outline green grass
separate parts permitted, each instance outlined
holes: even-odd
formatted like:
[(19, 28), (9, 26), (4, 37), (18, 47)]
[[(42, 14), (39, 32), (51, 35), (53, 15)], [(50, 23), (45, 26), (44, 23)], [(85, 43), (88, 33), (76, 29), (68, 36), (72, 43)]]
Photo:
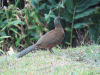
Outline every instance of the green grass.
[(52, 54), (48, 51), (40, 50), (41, 51), (36, 51), (36, 53), (30, 53), (23, 57), (18, 59), (15, 57), (16, 55), (11, 56), (7, 56), (5, 55), (0, 57), (0, 75), (100, 75), (100, 45), (94, 45), (90, 46), (81, 46), (76, 48), (72, 48), (68, 47), (70, 48), (59, 50), (61, 49), (53, 48), (53, 49), (55, 53), (56, 54)]

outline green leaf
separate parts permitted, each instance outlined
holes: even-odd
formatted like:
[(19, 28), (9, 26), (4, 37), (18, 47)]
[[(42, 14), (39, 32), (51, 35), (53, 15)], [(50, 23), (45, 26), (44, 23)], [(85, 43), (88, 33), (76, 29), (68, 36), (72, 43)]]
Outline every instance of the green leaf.
[(61, 49), (61, 46), (57, 45), (57, 47)]
[(70, 3), (71, 9), (75, 9), (74, 8), (73, 0), (70, 0)]
[(60, 1), (58, 5), (58, 6), (62, 8), (64, 8), (64, 3), (63, 5)]
[(100, 9), (99, 7), (98, 10), (94, 11), (93, 12), (91, 15), (90, 23), (89, 30), (89, 36), (94, 43), (100, 44), (100, 11), (99, 13)]
[(16, 8), (20, 2), (20, 0), (17, 0), (16, 4), (15, 5)]
[(75, 5), (77, 6), (82, 4), (82, 2), (83, 4), (85, 0), (81, 0)]
[(29, 34), (30, 35), (36, 38), (39, 38), (38, 34), (34, 32), (30, 31)]
[(7, 29), (11, 27), (12, 23), (13, 22), (9, 22), (7, 25)]
[[(80, 0), (80, 2), (78, 2), (77, 9), (78, 7), (83, 7), (85, 4), (89, 3), (90, 0), (85, 0), (84, 1), (82, 0), (83, 3), (81, 3), (81, 0)], [(80, 4), (79, 4), (80, 3)]]
[(31, 29), (36, 29), (38, 27), (36, 26), (31, 26), (30, 30)]
[(68, 42), (64, 42), (68, 45), (72, 45)]
[(50, 17), (55, 18), (56, 17), (53, 12), (53, 10), (52, 12), (50, 9), (49, 14), (44, 14), (45, 16), (45, 20), (47, 23), (47, 25), (50, 21)]
[(0, 41), (2, 39), (12, 37), (10, 36), (2, 36), (1, 38), (0, 36)]
[(1, 51), (4, 55), (6, 53), (4, 51), (0, 49), (0, 53)]
[(49, 15), (54, 15), (53, 11), (50, 10), (49, 13)]
[(46, 9), (46, 3), (43, 3), (39, 8), (39, 10)]
[(0, 41), (0, 43), (4, 42), (5, 41)]
[(4, 18), (6, 14), (5, 11), (0, 19), (0, 24)]
[(91, 12), (97, 9), (94, 8), (92, 9), (88, 9), (81, 13), (77, 14), (76, 14), (74, 19), (78, 19), (83, 17), (86, 16), (87, 16), (91, 13), (93, 13)]
[(91, 25), (91, 27), (89, 27), (89, 35), (92, 40), (96, 43), (96, 39), (97, 35), (96, 36), (97, 32), (95, 27)]
[(20, 36), (19, 39), (18, 37), (16, 42), (15, 43), (17, 47), (20, 43), (21, 39), (21, 38)]
[(1, 31), (5, 30), (5, 29), (9, 23), (9, 21), (7, 20), (3, 21), (0, 23), (0, 27), (3, 29)]
[(36, 4), (40, 2), (38, 1), (42, 1), (40, 0), (31, 0), (34, 1)]
[(4, 30), (2, 33), (1, 31), (1, 36), (6, 36), (6, 32)]
[(50, 15), (50, 17), (55, 18), (57, 16), (53, 15)]
[(56, 5), (57, 3), (56, 4), (55, 0), (48, 0), (52, 5)]
[(35, 8), (36, 11), (38, 11), (38, 8), (39, 0), (30, 0), (32, 4), (33, 8)]
[(3, 27), (1, 31), (4, 31), (5, 30), (7, 26)]
[(50, 9), (54, 8), (54, 5), (45, 5), (47, 6), (47, 9), (51, 10)]
[(20, 24), (25, 25), (25, 23), (19, 20), (14, 21), (12, 23), (13, 25), (17, 25)]
[(67, 8), (70, 14), (73, 14), (73, 10), (67, 5)]
[(67, 17), (69, 16), (65, 17), (62, 18), (71, 23), (73, 22)]
[(38, 24), (38, 20), (41, 24), (42, 22), (41, 21), (41, 17), (40, 17), (38, 12), (33, 12), (32, 15), (33, 13), (33, 17)]
[(86, 26), (87, 23), (78, 23), (73, 25), (75, 26), (73, 28), (77, 29), (78, 28), (84, 28), (82, 27)]
[(48, 14), (44, 14), (45, 16), (45, 20), (47, 23), (47, 25), (50, 21), (50, 16)]
[(71, 28), (67, 28), (66, 26), (65, 30), (69, 32), (71, 32)]
[(21, 36), (23, 38), (27, 36), (28, 35), (24, 34)]
[(22, 35), (20, 34), (18, 34), (20, 33), (15, 30), (16, 29), (10, 28), (10, 30), (14, 32), (20, 36)]
[(89, 7), (98, 3), (99, 3), (100, 0), (85, 0), (84, 3), (83, 3), (79, 5), (77, 5), (76, 13), (77, 12), (81, 12), (85, 10)]
[(38, 34), (37, 33), (33, 33), (33, 35), (36, 37), (34, 38), (39, 38)]

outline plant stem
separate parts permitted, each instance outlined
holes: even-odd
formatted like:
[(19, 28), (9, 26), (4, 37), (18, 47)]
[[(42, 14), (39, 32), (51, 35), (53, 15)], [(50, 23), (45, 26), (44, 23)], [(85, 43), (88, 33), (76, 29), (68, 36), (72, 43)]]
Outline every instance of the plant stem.
[(76, 7), (75, 5), (73, 16), (72, 20), (73, 22), (72, 21), (71, 33), (70, 44), (70, 46), (72, 46), (72, 42), (73, 34), (73, 30), (74, 20), (76, 8)]

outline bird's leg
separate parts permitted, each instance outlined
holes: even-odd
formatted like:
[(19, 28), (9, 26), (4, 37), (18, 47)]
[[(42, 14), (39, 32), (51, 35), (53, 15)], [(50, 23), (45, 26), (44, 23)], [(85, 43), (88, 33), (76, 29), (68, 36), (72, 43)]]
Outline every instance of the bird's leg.
[(52, 53), (54, 53), (53, 49), (52, 51), (52, 48), (48, 50)]
[(32, 53), (36, 53), (36, 50), (38, 50), (36, 47), (32, 52)]

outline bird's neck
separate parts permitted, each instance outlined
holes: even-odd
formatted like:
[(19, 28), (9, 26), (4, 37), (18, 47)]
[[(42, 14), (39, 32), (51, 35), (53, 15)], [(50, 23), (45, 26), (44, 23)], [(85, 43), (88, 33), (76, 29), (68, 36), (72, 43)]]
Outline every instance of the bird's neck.
[(55, 26), (55, 28), (62, 28), (62, 27), (61, 23), (56, 23)]

